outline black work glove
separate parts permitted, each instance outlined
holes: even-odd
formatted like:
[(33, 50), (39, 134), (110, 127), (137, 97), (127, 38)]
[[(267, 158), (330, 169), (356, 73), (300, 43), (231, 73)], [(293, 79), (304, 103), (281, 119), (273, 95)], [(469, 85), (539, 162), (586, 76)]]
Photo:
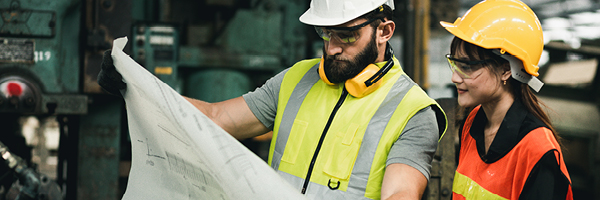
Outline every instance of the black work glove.
[(116, 69), (113, 63), (113, 60), (111, 56), (111, 50), (109, 49), (104, 52), (101, 65), (101, 69), (98, 75), (97, 80), (98, 84), (106, 91), (114, 95), (122, 96), (119, 90), (126, 88), (126, 84), (122, 80), (122, 76)]

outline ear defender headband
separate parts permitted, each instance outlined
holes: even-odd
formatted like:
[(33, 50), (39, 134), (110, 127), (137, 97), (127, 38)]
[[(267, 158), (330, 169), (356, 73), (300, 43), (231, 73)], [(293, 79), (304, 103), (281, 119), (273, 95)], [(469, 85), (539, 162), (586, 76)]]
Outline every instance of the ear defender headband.
[[(357, 98), (361, 98), (371, 93), (380, 87), (382, 81), (380, 81), (387, 72), (392, 68), (394, 64), (393, 57), (393, 51), (388, 43), (386, 46), (386, 57), (390, 58), (382, 68), (377, 67), (375, 64), (370, 64), (363, 69), (359, 74), (354, 77), (350, 79), (345, 81), (345, 86), (347, 91), (353, 96)], [(319, 65), (318, 72), (320, 77), (326, 84), (331, 85), (336, 85), (329, 81), (323, 67), (324, 60), (323, 56)]]

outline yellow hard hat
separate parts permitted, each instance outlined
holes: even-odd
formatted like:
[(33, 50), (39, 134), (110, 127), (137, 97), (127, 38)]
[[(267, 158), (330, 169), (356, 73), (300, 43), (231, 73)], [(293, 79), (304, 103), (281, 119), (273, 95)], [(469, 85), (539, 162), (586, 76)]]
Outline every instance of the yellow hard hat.
[(520, 1), (516, 0), (485, 0), (475, 5), (466, 12), (463, 16), (458, 18), (454, 23), (450, 23), (441, 21), (440, 24), (451, 33), (460, 39), (487, 49), (499, 49), (501, 53), (508, 52), (523, 62), (524, 69), (529, 75), (538, 76), (538, 65), (543, 49), (543, 33), (541, 25), (536, 15), (527, 5)]

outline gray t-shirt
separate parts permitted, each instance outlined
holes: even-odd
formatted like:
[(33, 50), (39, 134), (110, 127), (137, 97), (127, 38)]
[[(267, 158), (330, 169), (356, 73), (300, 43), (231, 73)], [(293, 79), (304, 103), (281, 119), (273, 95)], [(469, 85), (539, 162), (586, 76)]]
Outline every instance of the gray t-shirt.
[[(437, 147), (439, 136), (438, 126), (434, 110), (429, 106), (416, 113), (408, 122), (399, 138), (392, 146), (387, 158), (386, 166), (395, 163), (400, 163), (408, 165), (418, 170), (429, 180), (431, 167), (431, 163)], [(281, 83), (285, 74), (288, 70), (288, 68), (270, 79), (262, 86), (253, 91), (243, 95), (244, 99), (255, 116), (269, 129), (273, 129)]]

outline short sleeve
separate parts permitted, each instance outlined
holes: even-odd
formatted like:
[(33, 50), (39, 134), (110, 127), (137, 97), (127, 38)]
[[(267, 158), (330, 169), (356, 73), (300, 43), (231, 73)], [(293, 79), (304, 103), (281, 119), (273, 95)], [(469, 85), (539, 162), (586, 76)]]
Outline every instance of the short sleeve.
[(289, 68), (288, 68), (266, 81), (262, 86), (257, 88), (253, 91), (247, 93), (242, 96), (252, 112), (263, 125), (268, 128), (272, 130), (274, 125), (274, 122), (277, 110), (279, 93), (280, 87), (283, 79)]
[(388, 155), (386, 166), (395, 163), (399, 163), (408, 165), (418, 170), (429, 180), (431, 168), (431, 164), (434, 155), (437, 148), (439, 136), (439, 130), (435, 111), (429, 106), (417, 112), (407, 123), (402, 133), (396, 142), (392, 146)]

